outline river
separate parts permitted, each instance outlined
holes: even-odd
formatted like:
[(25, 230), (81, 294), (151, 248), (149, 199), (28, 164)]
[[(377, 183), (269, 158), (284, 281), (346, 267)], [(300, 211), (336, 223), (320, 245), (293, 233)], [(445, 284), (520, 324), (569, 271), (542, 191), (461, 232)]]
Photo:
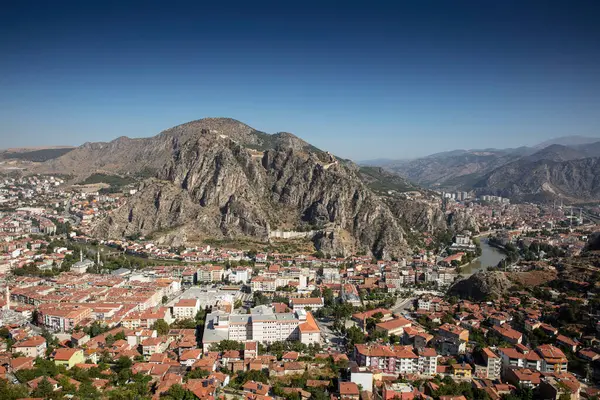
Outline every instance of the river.
[(490, 266), (495, 266), (502, 260), (506, 257), (504, 253), (493, 247), (488, 244), (486, 237), (481, 237), (480, 241), (482, 252), (481, 256), (476, 260), (462, 267), (461, 268), (461, 275), (465, 276), (469, 276), (476, 272), (480, 270), (486, 270)]

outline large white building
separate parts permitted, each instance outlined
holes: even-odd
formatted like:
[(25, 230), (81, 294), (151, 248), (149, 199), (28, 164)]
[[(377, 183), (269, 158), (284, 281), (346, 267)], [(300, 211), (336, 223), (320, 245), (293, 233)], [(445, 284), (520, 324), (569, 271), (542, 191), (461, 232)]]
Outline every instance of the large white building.
[(200, 309), (200, 303), (199, 299), (180, 299), (173, 307), (173, 317), (177, 320), (187, 319), (191, 319), (195, 318), (196, 314)]
[(251, 314), (229, 314), (219, 311), (208, 314), (203, 335), (203, 350), (207, 352), (212, 344), (225, 340), (233, 340), (243, 342), (250, 342), (271, 343), (279, 341), (293, 340), (300, 341), (305, 344), (320, 343), (320, 330), (312, 314), (303, 310), (289, 313), (275, 313), (272, 307), (266, 306), (260, 306), (252, 309)]
[(308, 308), (313, 311), (318, 309), (323, 308), (324, 305), (323, 298), (294, 298), (290, 300), (294, 312)]
[(247, 267), (237, 267), (231, 274), (229, 278), (229, 280), (235, 283), (245, 283), (250, 279), (251, 275), (251, 269)]
[(223, 279), (224, 268), (221, 266), (208, 265), (204, 265), (197, 269), (197, 282), (217, 282)]
[(262, 276), (258, 276), (253, 278), (251, 282), (251, 286), (253, 293), (254, 291), (265, 292), (272, 292), (276, 291), (277, 285), (277, 280), (274, 278), (270, 278)]

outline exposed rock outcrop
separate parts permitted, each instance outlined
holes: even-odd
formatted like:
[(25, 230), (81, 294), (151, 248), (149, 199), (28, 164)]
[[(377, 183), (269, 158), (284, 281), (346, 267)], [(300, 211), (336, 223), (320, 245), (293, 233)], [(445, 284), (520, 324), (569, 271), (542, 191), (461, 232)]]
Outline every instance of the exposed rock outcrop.
[(505, 295), (512, 284), (504, 272), (495, 271), (485, 272), (482, 271), (470, 276), (469, 278), (458, 281), (449, 289), (449, 295), (455, 295), (463, 299), (470, 299), (479, 301), (500, 298)]
[(105, 238), (137, 235), (152, 236), (160, 242), (180, 243), (213, 238), (249, 238), (266, 242), (270, 229), (292, 230), (299, 225), (308, 225), (322, 232), (313, 238), (317, 248), (332, 254), (348, 254), (362, 250), (384, 258), (404, 255), (407, 248), (402, 227), (385, 202), (362, 182), (355, 164), (333, 162), (330, 156), (289, 133), (268, 135), (230, 119), (205, 119), (174, 127), (150, 139), (133, 139), (121, 138), (109, 143), (85, 145), (47, 164), (48, 169), (71, 168), (86, 159), (88, 174), (100, 170), (132, 174), (153, 171), (155, 178), (145, 181), (134, 196), (95, 227), (95, 234)]

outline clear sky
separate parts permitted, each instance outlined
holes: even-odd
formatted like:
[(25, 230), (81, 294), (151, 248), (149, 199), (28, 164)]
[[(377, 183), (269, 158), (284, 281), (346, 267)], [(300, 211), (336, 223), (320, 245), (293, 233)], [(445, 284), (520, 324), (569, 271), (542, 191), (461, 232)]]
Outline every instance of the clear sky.
[(171, 126), (208, 116), (230, 116), (266, 132), (290, 131), (319, 147), (356, 160), (376, 158), (405, 158), (458, 148), (510, 147), (533, 144), (555, 136), (574, 135), (600, 136), (600, 1), (543, 1), (429, 0), (369, 2), (254, 1), (185, 2), (173, 1), (18, 1), (3, 4), (0, 16), (0, 147), (79, 144), (89, 141), (107, 141), (123, 135), (134, 137), (152, 136)]

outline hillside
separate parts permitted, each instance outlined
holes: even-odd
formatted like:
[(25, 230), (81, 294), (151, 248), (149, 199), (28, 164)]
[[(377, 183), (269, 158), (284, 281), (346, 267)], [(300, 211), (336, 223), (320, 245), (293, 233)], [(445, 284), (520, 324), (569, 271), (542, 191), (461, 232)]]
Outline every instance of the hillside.
[(493, 194), (520, 200), (535, 201), (549, 201), (555, 198), (559, 197), (571, 202), (592, 201), (600, 199), (600, 158), (594, 157), (564, 161), (555, 161), (547, 159), (535, 160), (523, 159), (503, 166), (491, 172), (473, 186), (480, 193)]
[(526, 152), (518, 149), (512, 150), (475, 150), (471, 151), (463, 150), (441, 153), (418, 159), (385, 165), (386, 169), (405, 177), (409, 180), (421, 185), (428, 187), (460, 188), (472, 184), (487, 173), (498, 167), (518, 159)]
[(407, 247), (401, 222), (402, 210), (410, 207), (398, 207), (393, 211), (370, 187), (400, 191), (410, 188), (405, 180), (383, 171), (360, 170), (357, 166), (320, 150), (289, 133), (265, 134), (233, 119), (209, 118), (181, 125), (167, 130), (154, 137), (139, 139), (120, 138), (108, 143), (88, 143), (56, 159), (49, 161), (38, 167), (38, 171), (68, 173), (83, 181), (92, 174), (131, 176), (143, 180), (137, 193), (124, 205), (95, 227), (95, 235), (106, 238), (151, 234), (158, 242), (175, 244), (199, 242), (206, 239), (249, 238), (266, 242), (273, 230), (313, 229), (319, 231), (312, 240), (317, 248), (335, 255), (363, 251), (385, 258), (405, 254)]

